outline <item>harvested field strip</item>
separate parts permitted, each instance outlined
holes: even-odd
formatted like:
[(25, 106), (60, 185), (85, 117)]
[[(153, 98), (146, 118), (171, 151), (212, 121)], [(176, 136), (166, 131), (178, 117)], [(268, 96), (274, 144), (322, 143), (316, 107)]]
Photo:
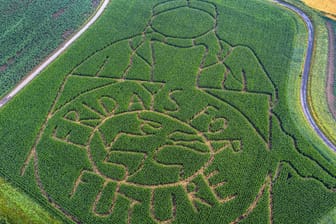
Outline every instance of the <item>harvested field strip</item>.
[(304, 3), (313, 8), (323, 12), (326, 13), (327, 16), (333, 19), (336, 19), (336, 1), (334, 0), (303, 0)]

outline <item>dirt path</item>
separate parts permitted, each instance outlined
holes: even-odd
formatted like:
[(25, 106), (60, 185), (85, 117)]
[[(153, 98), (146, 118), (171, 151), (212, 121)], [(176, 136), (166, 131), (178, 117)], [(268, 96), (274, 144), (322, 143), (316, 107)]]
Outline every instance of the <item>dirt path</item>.
[(94, 22), (100, 17), (107, 6), (110, 0), (104, 0), (100, 7), (96, 12), (82, 28), (67, 41), (63, 44), (54, 52), (49, 56), (39, 65), (27, 76), (8, 94), (2, 99), (0, 99), (0, 108), (2, 107), (9, 101), (19, 92), (26, 86), (37, 76), (50, 64), (72, 45), (72, 43), (76, 41), (83, 33), (89, 29)]
[(336, 99), (334, 93), (335, 72), (335, 36), (333, 28), (331, 23), (330, 22), (326, 22), (327, 28), (328, 28), (329, 38), (329, 49), (328, 62), (328, 66), (327, 73), (328, 71), (326, 93), (329, 109), (335, 120), (336, 118)]

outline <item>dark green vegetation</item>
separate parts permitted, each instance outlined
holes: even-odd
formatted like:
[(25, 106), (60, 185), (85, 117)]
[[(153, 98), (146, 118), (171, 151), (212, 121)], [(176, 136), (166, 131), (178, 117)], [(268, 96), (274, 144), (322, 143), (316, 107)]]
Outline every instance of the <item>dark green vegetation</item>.
[[(292, 93), (287, 91), (288, 73), (296, 31), (297, 19), (292, 13), (278, 8), (270, 3), (261, 1), (229, 0), (224, 3), (199, 1), (131, 1), (125, 5), (123, 0), (113, 0), (104, 15), (87, 33), (0, 112), (0, 164), (1, 173), (49, 208), (53, 206), (69, 220), (87, 223), (271, 223), (313, 223), (331, 211), (336, 203), (336, 168), (328, 159), (321, 156), (311, 143), (301, 136), (289, 114), (287, 99)], [(181, 28), (177, 32), (174, 26)]]
[(0, 96), (4, 94), (9, 90), (40, 62), (44, 58), (56, 48), (78, 28), (91, 14), (100, 1), (84, 0), (56, 0), (48, 1), (40, 0), (34, 1), (22, 0), (2, 1), (0, 5), (0, 19), (1, 23), (0, 32)]

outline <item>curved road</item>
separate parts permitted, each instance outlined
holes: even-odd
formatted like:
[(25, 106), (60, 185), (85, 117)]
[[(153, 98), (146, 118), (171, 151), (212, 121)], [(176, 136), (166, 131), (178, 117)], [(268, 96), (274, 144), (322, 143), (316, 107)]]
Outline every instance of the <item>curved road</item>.
[(307, 92), (309, 76), (311, 65), (313, 51), (314, 43), (314, 28), (310, 19), (303, 11), (290, 4), (283, 2), (279, 0), (273, 0), (277, 3), (293, 11), (301, 17), (304, 21), (307, 27), (308, 31), (308, 44), (303, 73), (302, 75), (301, 92), (300, 96), (301, 106), (303, 110), (304, 114), (310, 125), (318, 135), (329, 148), (336, 152), (336, 147), (324, 134), (320, 129), (313, 118), (309, 110), (308, 102), (307, 97)]
[(74, 42), (98, 19), (100, 17), (107, 6), (110, 0), (103, 0), (103, 2), (100, 7), (97, 11), (95, 15), (79, 30), (75, 35), (61, 46), (55, 53), (50, 56), (40, 65), (36, 68), (20, 83), (7, 95), (2, 99), (0, 101), (0, 108), (2, 107), (27, 85), (37, 76), (50, 64), (58, 57)]

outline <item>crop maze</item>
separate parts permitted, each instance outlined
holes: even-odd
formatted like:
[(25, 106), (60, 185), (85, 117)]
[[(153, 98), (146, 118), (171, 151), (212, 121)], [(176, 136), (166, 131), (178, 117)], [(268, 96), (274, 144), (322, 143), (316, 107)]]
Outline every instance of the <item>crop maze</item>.
[[(159, 3), (152, 8), (152, 16), (143, 32), (112, 43), (97, 51), (77, 65), (64, 80), (26, 161), (22, 166), (21, 175), (26, 175), (27, 170), (32, 169), (39, 189), (52, 205), (78, 224), (84, 217), (74, 208), (82, 203), (92, 220), (109, 220), (112, 216), (126, 223), (138, 223), (141, 216), (155, 223), (174, 223), (179, 213), (188, 212), (192, 214), (223, 205), (234, 206), (243, 200), (247, 204), (230, 223), (238, 223), (251, 214), (265, 194), (269, 197), (269, 219), (272, 224), (272, 186), (285, 163), (300, 173), (298, 160), (309, 160), (333, 178), (336, 178), (316, 161), (300, 153), (293, 137), (284, 132), (279, 119), (272, 111), (277, 102), (277, 89), (253, 50), (246, 46), (234, 46), (219, 37), (217, 33), (218, 5), (203, 1), (183, 1), (177, 0)], [(272, 132), (288, 140), (288, 147), (295, 149), (294, 156), (288, 158), (279, 154), (279, 140), (275, 141)], [(248, 170), (254, 186), (244, 186), (243, 173)], [(314, 176), (301, 176), (319, 180), (330, 189), (330, 183), (325, 184), (318, 174)], [(252, 196), (246, 197), (245, 191), (249, 191)]]

